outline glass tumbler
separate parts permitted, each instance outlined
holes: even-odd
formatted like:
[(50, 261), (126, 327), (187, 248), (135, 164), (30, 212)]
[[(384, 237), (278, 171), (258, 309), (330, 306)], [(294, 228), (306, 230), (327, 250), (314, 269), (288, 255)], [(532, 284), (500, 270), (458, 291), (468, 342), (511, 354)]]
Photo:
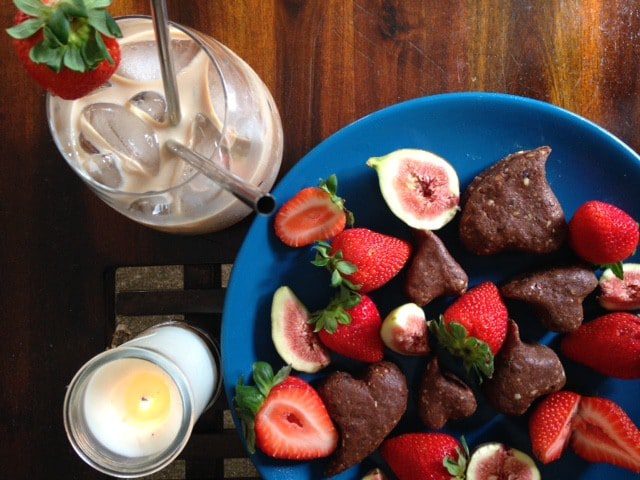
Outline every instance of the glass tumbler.
[(282, 158), (283, 136), (280, 118), (271, 94), (255, 72), (238, 56), (211, 37), (187, 27), (172, 23), (170, 29), (172, 54), (176, 71), (182, 118), (179, 125), (171, 126), (168, 121), (152, 19), (147, 16), (129, 16), (116, 19), (122, 31), (120, 66), (108, 83), (83, 98), (70, 101), (47, 95), (47, 119), (55, 143), (69, 165), (95, 193), (114, 209), (133, 220), (153, 228), (171, 233), (196, 234), (220, 230), (237, 222), (251, 212), (249, 208), (192, 167), (163, 148), (163, 143), (172, 138), (202, 155), (212, 160), (267, 192), (275, 181)]

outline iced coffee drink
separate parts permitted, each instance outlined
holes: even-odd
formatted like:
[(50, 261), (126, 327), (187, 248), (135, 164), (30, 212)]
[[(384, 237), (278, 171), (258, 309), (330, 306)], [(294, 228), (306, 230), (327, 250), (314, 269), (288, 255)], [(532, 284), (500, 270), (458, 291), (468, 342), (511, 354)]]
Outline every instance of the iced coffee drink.
[(122, 57), (120, 67), (105, 85), (88, 95), (70, 102), (50, 95), (48, 102), (49, 122), (56, 143), (68, 162), (99, 196), (115, 209), (134, 220), (154, 228), (174, 233), (200, 233), (222, 229), (238, 221), (249, 213), (249, 208), (192, 167), (162, 147), (168, 139), (176, 140), (264, 190), (270, 189), (278, 172), (282, 154), (282, 130), (278, 113), (270, 93), (252, 69), (231, 51), (211, 38), (181, 26), (173, 25), (171, 29), (171, 45), (178, 86), (182, 119), (176, 127), (169, 124), (152, 21), (147, 17), (125, 17), (117, 21), (124, 35), (120, 42)]

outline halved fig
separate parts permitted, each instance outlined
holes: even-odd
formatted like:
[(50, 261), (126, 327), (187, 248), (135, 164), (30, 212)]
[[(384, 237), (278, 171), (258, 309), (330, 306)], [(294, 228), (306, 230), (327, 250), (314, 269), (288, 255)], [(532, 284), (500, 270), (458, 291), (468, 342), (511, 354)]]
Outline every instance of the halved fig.
[(523, 480), (541, 480), (540, 473), (533, 459), (524, 453), (516, 449), (512, 448), (500, 443), (488, 443), (478, 447), (472, 455), (469, 461), (466, 474), (466, 480), (489, 480), (498, 479)]
[(425, 317), (424, 311), (417, 305), (413, 303), (407, 303), (391, 311), (387, 316), (382, 324), (380, 333), (383, 341), (387, 347), (395, 352), (403, 355), (418, 356), (427, 355), (429, 351), (428, 338), (428, 326)]
[(300, 301), (289, 287), (283, 285), (274, 293), (271, 312), (272, 328), (272, 339), (276, 349), (284, 361), (294, 369), (302, 372), (315, 373), (330, 364), (330, 357), (328, 352), (322, 345), (317, 335), (313, 330), (313, 325), (308, 323), (309, 313), (305, 306)]
[(614, 311), (623, 311), (640, 310), (640, 264), (630, 263), (626, 263), (622, 265), (623, 271), (623, 279), (618, 278), (610, 268), (606, 269), (600, 278), (599, 283), (601, 294), (597, 299), (603, 308)]
[(395, 215), (411, 227), (421, 230), (438, 230), (452, 220), (458, 210), (460, 193), (459, 180), (455, 170), (447, 161), (431, 152), (415, 149), (400, 149), (381, 157), (371, 157), (366, 164), (375, 169), (378, 174), (381, 192), (388, 206)]

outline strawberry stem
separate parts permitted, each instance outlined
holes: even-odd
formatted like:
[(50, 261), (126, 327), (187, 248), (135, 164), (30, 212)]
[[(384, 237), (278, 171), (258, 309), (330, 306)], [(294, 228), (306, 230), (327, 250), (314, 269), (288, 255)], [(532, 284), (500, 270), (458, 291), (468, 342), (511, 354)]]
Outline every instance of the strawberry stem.
[(325, 309), (313, 313), (307, 323), (315, 325), (314, 332), (318, 332), (324, 330), (331, 334), (335, 333), (340, 325), (347, 325), (351, 324), (352, 320), (348, 310), (358, 305), (361, 301), (361, 297), (358, 293), (351, 290), (342, 284), (338, 293)]
[(338, 180), (336, 175), (332, 173), (327, 180), (320, 180), (319, 187), (330, 195), (331, 201), (339, 207), (345, 212), (346, 217), (348, 226), (353, 226), (355, 221), (353, 213), (347, 209), (345, 205), (346, 201), (341, 197), (337, 195), (338, 187)]
[(311, 249), (316, 250), (316, 257), (311, 263), (315, 266), (328, 269), (331, 273), (331, 287), (336, 287), (343, 286), (355, 292), (360, 289), (360, 285), (355, 285), (344, 276), (356, 273), (358, 269), (356, 265), (345, 260), (341, 250), (335, 253), (331, 253), (331, 245), (326, 242), (317, 242)]
[(40, 0), (13, 0), (16, 7), (30, 17), (24, 21), (6, 30), (11, 37), (17, 40), (27, 39), (42, 31), (42, 40), (32, 47), (29, 57), (33, 63), (46, 65), (57, 73), (64, 67), (80, 73), (96, 69), (104, 60), (113, 65), (114, 61), (106, 46), (102, 37), (122, 38), (122, 33), (116, 22), (105, 9), (111, 4), (111, 0), (61, 0), (51, 5), (46, 5)]
[(275, 375), (272, 368), (267, 362), (255, 362), (252, 368), (252, 375), (255, 386), (244, 385), (242, 375), (239, 379), (235, 389), (234, 403), (237, 414), (241, 421), (248, 451), (252, 454), (255, 453), (255, 417), (264, 402), (273, 388), (281, 383), (289, 376), (291, 369), (290, 365), (283, 367)]
[(439, 343), (453, 355), (459, 357), (463, 360), (463, 364), (467, 372), (473, 371), (477, 376), (480, 383), (486, 378), (492, 378), (494, 370), (494, 356), (488, 344), (474, 337), (469, 335), (465, 327), (459, 323), (455, 322), (445, 323), (443, 316), (440, 316), (439, 320), (430, 322), (430, 329), (437, 339)]
[(463, 449), (456, 448), (456, 452), (458, 456), (457, 460), (454, 461), (451, 457), (445, 457), (443, 464), (448, 473), (452, 475), (452, 480), (464, 480), (466, 472), (469, 455), (469, 450), (468, 445), (464, 436), (461, 436), (460, 442), (461, 442)]

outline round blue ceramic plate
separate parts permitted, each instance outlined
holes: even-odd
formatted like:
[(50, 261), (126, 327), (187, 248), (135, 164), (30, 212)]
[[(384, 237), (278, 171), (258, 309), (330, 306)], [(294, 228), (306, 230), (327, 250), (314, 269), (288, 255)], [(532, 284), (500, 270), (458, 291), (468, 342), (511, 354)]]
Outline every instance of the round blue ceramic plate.
[[(379, 156), (400, 148), (418, 148), (432, 151), (448, 160), (457, 171), (463, 188), (480, 172), (512, 152), (548, 145), (554, 149), (547, 164), (548, 178), (569, 219), (584, 201), (596, 199), (614, 203), (640, 220), (640, 157), (614, 136), (583, 118), (548, 104), (529, 99), (499, 94), (463, 93), (440, 95), (413, 100), (381, 110), (346, 127), (322, 143), (302, 159), (277, 186), (273, 193), (282, 205), (304, 187), (316, 185), (319, 179), (336, 172), (340, 180), (339, 190), (356, 216), (356, 225), (407, 239), (411, 238), (411, 231), (391, 213), (381, 197), (375, 172), (364, 165), (370, 156)], [(331, 296), (327, 273), (308, 264), (313, 255), (309, 249), (291, 249), (282, 244), (273, 233), (273, 218), (256, 218), (237, 257), (226, 298), (222, 330), (222, 362), (227, 397), (231, 403), (238, 376), (250, 376), (252, 362), (266, 360), (276, 368), (283, 364), (272, 343), (270, 332), (270, 309), (273, 292), (281, 285), (289, 285), (310, 310), (324, 307)], [(477, 257), (464, 251), (458, 239), (455, 219), (439, 233), (452, 253), (470, 275), (470, 287), (487, 280), (502, 282), (517, 274), (572, 259), (567, 249), (550, 256), (507, 254), (489, 257)], [(526, 416), (511, 418), (495, 413), (479, 395), (480, 405), (472, 419), (451, 425), (447, 431), (457, 436), (464, 434), (472, 447), (482, 442), (501, 441), (531, 454)], [(624, 408), (636, 423), (640, 423), (640, 381), (625, 381), (606, 378), (561, 357), (568, 377), (567, 388), (583, 394), (601, 396), (614, 400)], [(588, 464), (568, 450), (558, 462), (540, 468), (544, 479), (617, 480), (639, 478), (631, 472), (600, 464)], [(275, 461), (259, 453), (252, 458), (263, 478), (280, 480), (322, 478), (324, 462), (299, 463)], [(426, 360), (399, 356), (387, 351), (386, 358), (399, 364), (407, 376), (411, 392), (409, 409), (393, 434), (424, 430), (415, 413), (416, 390)], [(558, 351), (558, 336), (545, 331), (527, 310), (509, 304), (511, 315), (519, 324), (524, 341), (545, 343)], [(372, 295), (384, 317), (391, 309), (405, 302), (401, 276)], [(359, 479), (374, 466), (386, 467), (378, 455), (374, 454), (361, 464), (335, 478)], [(337, 357), (328, 370), (343, 369), (357, 374), (364, 365)], [(433, 302), (425, 309), (428, 318), (435, 318), (452, 299)], [(603, 313), (594, 301), (585, 305), (587, 320)], [(305, 376), (312, 381), (320, 377)]]

